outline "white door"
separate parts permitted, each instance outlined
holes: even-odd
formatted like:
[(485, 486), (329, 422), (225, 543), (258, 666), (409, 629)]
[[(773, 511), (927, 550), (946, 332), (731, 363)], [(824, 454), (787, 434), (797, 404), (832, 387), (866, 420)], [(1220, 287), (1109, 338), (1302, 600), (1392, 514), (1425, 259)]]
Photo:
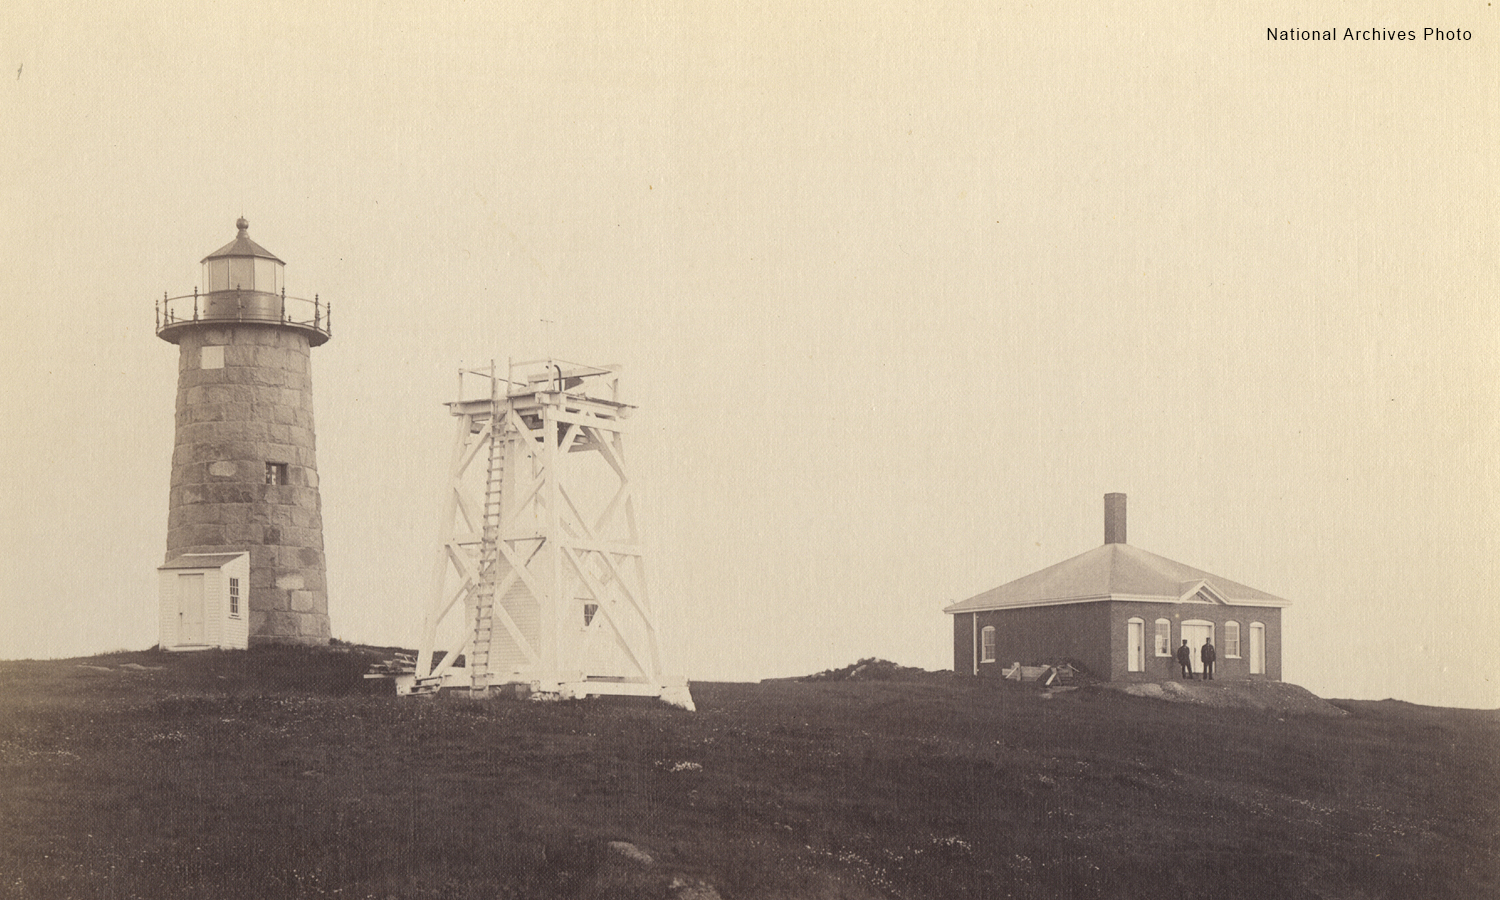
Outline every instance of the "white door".
[(1205, 642), (1213, 637), (1214, 626), (1210, 622), (1189, 620), (1182, 623), (1180, 627), (1180, 639), (1186, 639), (1190, 650), (1191, 664), (1191, 671), (1196, 674), (1202, 674), (1203, 666), (1201, 659), (1201, 648)]
[(1127, 623), (1128, 659), (1128, 672), (1143, 672), (1145, 668), (1145, 651), (1144, 622), (1140, 620), (1131, 620)]
[(1260, 623), (1251, 623), (1250, 628), (1249, 666), (1251, 674), (1265, 674), (1265, 639), (1264, 626)]
[(177, 591), (179, 610), (179, 621), (177, 641), (180, 644), (203, 644), (205, 640), (205, 612), (204, 574), (178, 574)]

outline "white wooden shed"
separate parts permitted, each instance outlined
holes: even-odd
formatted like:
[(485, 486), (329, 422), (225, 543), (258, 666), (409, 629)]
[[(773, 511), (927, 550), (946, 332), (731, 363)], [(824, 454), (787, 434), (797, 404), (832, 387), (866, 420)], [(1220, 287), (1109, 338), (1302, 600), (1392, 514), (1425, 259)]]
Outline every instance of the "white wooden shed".
[(159, 593), (160, 647), (166, 650), (199, 650), (213, 648), (247, 649), (249, 630), (249, 552), (244, 552), (182, 554), (159, 568)]

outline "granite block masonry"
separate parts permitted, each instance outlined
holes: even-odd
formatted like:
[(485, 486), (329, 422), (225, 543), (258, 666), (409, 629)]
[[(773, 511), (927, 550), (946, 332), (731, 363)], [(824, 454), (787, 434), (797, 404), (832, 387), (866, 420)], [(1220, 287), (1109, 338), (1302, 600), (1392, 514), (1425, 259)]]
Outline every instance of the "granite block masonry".
[(238, 239), (202, 261), (209, 293), (166, 299), (158, 315), (158, 335), (179, 346), (176, 424), (168, 516), (167, 562), (189, 553), (248, 551), (251, 559), (247, 609), (250, 643), (325, 644), (331, 636), (315, 438), (310, 350), (328, 340), (327, 311), (322, 302), (287, 297), (281, 286), (281, 262), (247, 237), (248, 223), (240, 219)]

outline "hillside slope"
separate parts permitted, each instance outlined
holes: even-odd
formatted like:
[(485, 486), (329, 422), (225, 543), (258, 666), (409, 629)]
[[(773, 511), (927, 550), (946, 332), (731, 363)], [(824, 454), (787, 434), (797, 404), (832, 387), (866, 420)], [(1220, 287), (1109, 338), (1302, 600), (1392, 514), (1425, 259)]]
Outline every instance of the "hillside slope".
[(1500, 896), (1500, 716), (1494, 713), (1340, 701), (1345, 717), (1178, 703), (1093, 688), (1048, 695), (1033, 687), (930, 675), (917, 680), (693, 685), (697, 714), (652, 703), (472, 701), (365, 693), (363, 654), (287, 649), (189, 655), (120, 654), (84, 660), (0, 663), (0, 897), (698, 898), (1049, 897), (1088, 898), (1339, 898)]

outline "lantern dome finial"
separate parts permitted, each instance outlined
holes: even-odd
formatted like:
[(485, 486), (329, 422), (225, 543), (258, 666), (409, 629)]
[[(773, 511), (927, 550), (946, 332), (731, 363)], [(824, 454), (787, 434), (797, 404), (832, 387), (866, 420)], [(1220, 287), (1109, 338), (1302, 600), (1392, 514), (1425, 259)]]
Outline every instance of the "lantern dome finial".
[(236, 226), (241, 236), (245, 236), (248, 229), (248, 220), (242, 216), (236, 220)]

